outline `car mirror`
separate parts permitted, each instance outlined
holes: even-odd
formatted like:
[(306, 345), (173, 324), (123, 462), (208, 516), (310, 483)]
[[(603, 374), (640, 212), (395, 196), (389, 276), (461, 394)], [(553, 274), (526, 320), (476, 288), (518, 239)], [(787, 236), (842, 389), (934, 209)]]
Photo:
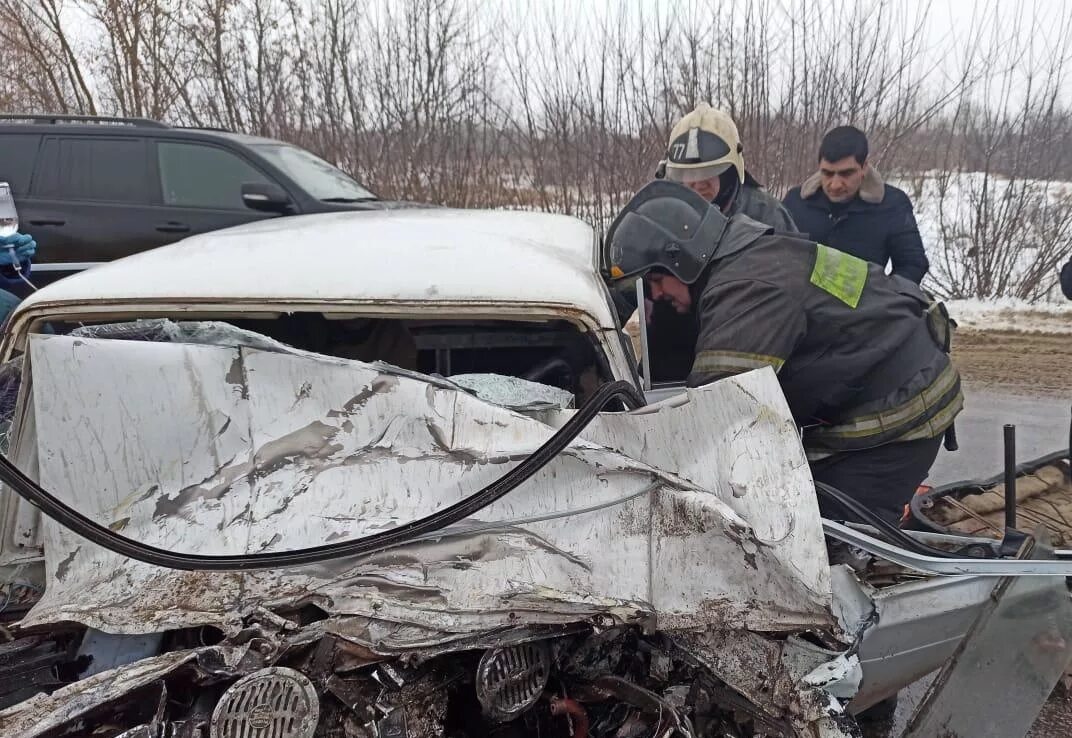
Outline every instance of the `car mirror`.
[(252, 209), (260, 211), (284, 214), (291, 210), (291, 200), (284, 190), (276, 185), (268, 183), (244, 183), (241, 187), (242, 199), (246, 206)]

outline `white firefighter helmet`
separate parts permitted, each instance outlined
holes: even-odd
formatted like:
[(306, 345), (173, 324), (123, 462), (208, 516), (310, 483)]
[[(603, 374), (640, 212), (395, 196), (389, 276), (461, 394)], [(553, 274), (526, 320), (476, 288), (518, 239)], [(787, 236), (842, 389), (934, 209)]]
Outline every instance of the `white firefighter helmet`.
[(672, 130), (667, 148), (664, 170), (666, 178), (677, 182), (688, 183), (720, 176), (732, 167), (736, 170), (737, 182), (742, 184), (745, 180), (743, 149), (736, 125), (728, 114), (703, 102), (678, 121)]

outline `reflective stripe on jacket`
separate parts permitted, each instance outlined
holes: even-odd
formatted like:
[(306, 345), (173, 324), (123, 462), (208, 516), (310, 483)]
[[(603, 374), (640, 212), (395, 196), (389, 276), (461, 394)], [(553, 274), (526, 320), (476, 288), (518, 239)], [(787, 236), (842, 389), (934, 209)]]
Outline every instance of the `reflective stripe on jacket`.
[[(778, 235), (756, 235), (754, 228), (740, 231), (752, 243), (715, 260), (691, 290), (700, 325), (695, 360), (688, 384), (696, 386), (724, 376), (766, 366), (774, 367), (796, 421), (805, 428), (803, 442), (811, 455), (866, 448), (891, 442), (939, 436), (963, 406), (959, 375), (952, 365), (940, 331), (949, 329), (931, 299), (915, 284), (850, 255), (800, 238)], [(735, 217), (724, 241), (734, 237)]]

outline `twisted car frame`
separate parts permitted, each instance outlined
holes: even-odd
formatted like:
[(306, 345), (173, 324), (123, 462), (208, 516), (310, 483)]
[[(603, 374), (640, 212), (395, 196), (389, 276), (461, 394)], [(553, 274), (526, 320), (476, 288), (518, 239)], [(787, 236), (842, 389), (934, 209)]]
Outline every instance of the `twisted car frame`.
[[(441, 209), (292, 217), (201, 235), (71, 277), (30, 296), (10, 318), (0, 353), (0, 402), (5, 425), (0, 560), (5, 642), (0, 648), (0, 733), (6, 736), (470, 736), (847, 736), (858, 731), (853, 717), (934, 670), (945, 669), (910, 729), (920, 736), (940, 724), (951, 735), (969, 735), (973, 719), (993, 720), (1011, 735), (1031, 720), (1069, 660), (1072, 616), (1062, 565), (1042, 539), (985, 540), (884, 531), (823, 520), (793, 419), (770, 369), (695, 388), (651, 388), (641, 375), (600, 272), (599, 241), (592, 228), (569, 216)], [(987, 701), (963, 676), (1014, 632), (1031, 656), (1014, 671), (1025, 687), (1010, 705), (964, 717), (964, 700)], [(828, 563), (827, 536), (851, 542), (850, 565)]]

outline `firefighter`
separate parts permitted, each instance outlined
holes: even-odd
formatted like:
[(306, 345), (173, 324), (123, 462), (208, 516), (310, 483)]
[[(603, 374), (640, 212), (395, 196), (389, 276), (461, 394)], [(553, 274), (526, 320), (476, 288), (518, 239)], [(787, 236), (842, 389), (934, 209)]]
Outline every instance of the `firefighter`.
[[(792, 218), (781, 202), (766, 191), (745, 167), (743, 148), (737, 128), (730, 116), (706, 103), (702, 103), (678, 121), (671, 132), (664, 157), (655, 176), (684, 184), (729, 215), (742, 213), (779, 231), (797, 232)], [(680, 380), (688, 373), (697, 336), (695, 322), (691, 316), (677, 314), (665, 304), (655, 302), (648, 310), (651, 373), (658, 380)], [(624, 321), (636, 303), (631, 293), (621, 317)]]
[(639, 191), (608, 229), (605, 247), (606, 268), (613, 281), (643, 277), (653, 300), (668, 302), (677, 313), (695, 315), (699, 328), (688, 385), (697, 386), (744, 371), (769, 367), (775, 371), (801, 434), (815, 478), (853, 496), (886, 519), (895, 521), (935, 460), (942, 439), (963, 405), (960, 378), (948, 355), (950, 325), (944, 310), (912, 282), (849, 254), (794, 236), (780, 234), (740, 213), (729, 217), (692, 190), (671, 181), (654, 181)]
[(783, 232), (796, 232), (797, 228), (788, 210), (778, 199), (769, 194), (745, 167), (742, 143), (735, 123), (726, 113), (704, 102), (677, 122), (671, 132), (664, 160), (660, 164), (655, 176), (684, 184), (718, 207), (729, 216), (740, 213)]

